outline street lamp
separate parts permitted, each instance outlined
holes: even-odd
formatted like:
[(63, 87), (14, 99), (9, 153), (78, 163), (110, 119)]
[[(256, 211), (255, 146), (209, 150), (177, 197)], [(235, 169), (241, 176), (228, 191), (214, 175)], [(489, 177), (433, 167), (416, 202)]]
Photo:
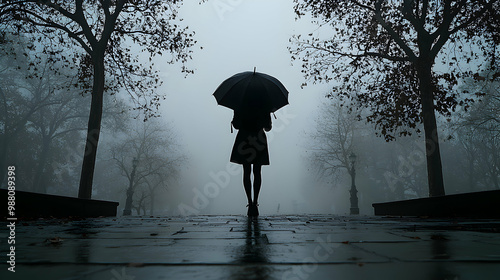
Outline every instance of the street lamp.
[(357, 191), (355, 183), (355, 168), (356, 156), (352, 151), (349, 156), (349, 161), (351, 165), (350, 168), (349, 172), (351, 176), (351, 180), (350, 199), (351, 206), (350, 209), (350, 213), (351, 215), (355, 215), (359, 214)]
[(135, 174), (138, 163), (138, 159), (134, 157), (132, 161), (132, 170), (129, 183), (129, 186), (127, 190), (127, 196), (124, 211), (123, 209), (123, 214), (124, 216), (131, 215), (132, 202), (132, 198), (134, 193), (134, 182)]

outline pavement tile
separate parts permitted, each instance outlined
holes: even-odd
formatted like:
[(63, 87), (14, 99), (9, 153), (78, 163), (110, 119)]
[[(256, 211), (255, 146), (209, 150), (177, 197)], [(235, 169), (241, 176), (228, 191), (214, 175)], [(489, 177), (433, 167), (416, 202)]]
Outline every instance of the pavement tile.
[[(108, 280), (141, 279), (380, 279), (497, 279), (500, 274), (500, 237), (498, 230), (500, 223), (495, 220), (462, 220), (360, 216), (294, 215), (266, 216), (250, 222), (243, 216), (211, 216), (185, 217), (129, 217), (76, 220), (49, 220), (21, 221), (16, 227), (16, 270), (15, 277), (7, 271), (5, 261), (0, 264), (0, 279), (104, 279)], [(9, 232), (3, 224), (0, 230), (0, 238), (4, 241)]]
[(153, 280), (176, 279), (203, 279), (208, 280), (225, 279), (290, 280), (307, 279), (311, 280), (340, 279), (346, 280), (353, 279), (370, 279), (377, 280), (394, 279), (417, 280), (426, 279), (459, 280), (497, 280), (500, 273), (500, 268), (497, 264), (481, 263), (477, 264), (465, 263), (446, 263), (440, 262), (430, 263), (425, 262), (421, 263), (370, 263), (323, 265), (283, 265), (261, 264), (229, 265), (189, 265), (167, 266), (154, 265), (150, 266), (142, 266), (138, 264), (124, 265), (32, 265), (24, 267), (20, 266), (14, 277), (4, 278), (7, 274), (0, 272), (1, 279), (28, 279), (51, 280), (55, 279), (70, 280), (119, 280), (142, 279)]

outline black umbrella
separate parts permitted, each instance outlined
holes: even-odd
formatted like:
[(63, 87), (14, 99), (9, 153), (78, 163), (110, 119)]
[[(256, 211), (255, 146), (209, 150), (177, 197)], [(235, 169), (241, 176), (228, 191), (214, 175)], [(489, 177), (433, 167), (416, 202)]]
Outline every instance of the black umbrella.
[(259, 111), (271, 113), (288, 104), (288, 91), (279, 80), (267, 74), (257, 72), (253, 71), (249, 71), (236, 74), (222, 82), (213, 94), (216, 99), (218, 104), (232, 109), (236, 111), (247, 112), (258, 110)]

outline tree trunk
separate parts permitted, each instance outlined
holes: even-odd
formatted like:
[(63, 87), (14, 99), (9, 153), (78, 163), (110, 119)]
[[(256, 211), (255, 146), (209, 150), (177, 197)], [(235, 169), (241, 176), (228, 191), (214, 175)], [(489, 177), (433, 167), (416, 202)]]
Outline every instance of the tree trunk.
[(86, 199), (91, 199), (92, 193), (92, 188), (95, 164), (99, 138), (101, 125), (103, 105), (103, 98), (105, 77), (104, 60), (104, 51), (102, 51), (102, 55), (94, 55), (93, 60), (94, 73), (93, 82), (91, 106), (88, 124), (87, 138), (82, 165), (81, 174), (78, 197)]
[(498, 174), (499, 176), (498, 168), (499, 170), (498, 161), (498, 155), (497, 146), (495, 142), (492, 138), (494, 136), (490, 135), (492, 151), (491, 154), (492, 158), (492, 162), (490, 166), (492, 182), (493, 182), (495, 189), (500, 189), (499, 185)]
[(420, 93), (422, 105), (422, 115), (424, 127), (428, 179), (429, 195), (431, 197), (445, 195), (442, 170), (442, 166), (440, 152), (437, 126), (434, 105), (434, 99), (432, 79), (432, 59), (422, 59), (416, 64), (419, 80)]
[(131, 215), (132, 215), (133, 201), (133, 196), (134, 192), (132, 182), (131, 180), (129, 188), (127, 190), (126, 195), (127, 193), (125, 205), (123, 213), (124, 216)]
[(150, 192), (150, 215), (153, 216), (154, 210), (154, 189), (151, 189)]
[(44, 177), (44, 171), (47, 161), (49, 154), (50, 145), (51, 143), (50, 136), (43, 136), (42, 141), (42, 147), (39, 158), (37, 167), (35, 173), (33, 185), (33, 190), (34, 190), (39, 193), (46, 193), (47, 189), (47, 186), (43, 183), (45, 183), (43, 179)]
[(473, 192), (475, 189), (476, 180), (474, 174), (474, 160), (470, 155), (469, 158), (469, 187), (471, 192)]

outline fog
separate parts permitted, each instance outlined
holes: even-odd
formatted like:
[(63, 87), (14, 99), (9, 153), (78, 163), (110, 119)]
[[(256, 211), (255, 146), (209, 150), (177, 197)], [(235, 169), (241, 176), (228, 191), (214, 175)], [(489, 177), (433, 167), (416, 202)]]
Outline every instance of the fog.
[[(262, 168), (262, 187), (258, 201), (261, 215), (319, 213), (344, 215), (350, 213), (351, 173), (355, 175), (360, 214), (373, 215), (372, 203), (428, 196), (424, 140), (418, 132), (386, 143), (372, 123), (360, 122), (356, 115), (367, 117), (366, 111), (347, 112), (336, 97), (329, 99), (324, 96), (331, 92), (335, 82), (314, 84), (305, 80), (300, 61), (293, 62), (288, 48), (293, 47), (290, 39), (293, 35), (315, 33), (319, 36), (331, 31), (319, 28), (306, 16), (296, 21), (291, 0), (259, 0), (245, 1), (215, 0), (200, 4), (196, 1), (185, 1), (178, 12), (183, 25), (196, 32), (192, 58), (184, 65), (195, 74), (181, 73), (182, 63), (169, 64), (171, 57), (154, 57), (154, 64), (163, 83), (155, 92), (164, 98), (159, 109), (159, 117), (143, 122), (140, 112), (131, 110), (135, 105), (125, 90), (105, 94), (103, 119), (92, 192), (92, 198), (119, 202), (118, 213), (123, 213), (127, 196), (127, 188), (131, 190), (133, 214), (148, 215), (176, 215), (207, 214), (244, 215), (247, 202), (242, 181), (242, 166), (228, 162), (237, 131), (231, 132), (232, 110), (218, 105), (212, 94), (223, 81), (236, 73), (255, 70), (278, 78), (289, 91), (289, 105), (278, 110), (272, 118), (273, 128), (267, 135), (271, 164)], [(90, 93), (83, 88), (66, 87), (77, 76), (76, 69), (68, 70), (56, 60), (52, 62), (34, 49), (26, 50), (23, 42), (29, 37), (7, 35), (8, 43), (0, 45), (3, 54), (0, 58), (0, 92), (5, 100), (0, 111), (0, 144), (3, 164), (17, 165), (19, 190), (70, 196), (76, 196), (85, 146), (85, 136), (90, 100)], [(481, 101), (471, 104), (467, 111), (459, 105), (450, 117), (437, 116), (446, 194), (500, 188), (498, 107), (500, 98), (498, 81), (486, 78), (494, 75), (479, 69), (482, 79), (461, 79), (455, 89), (464, 99), (479, 91), (486, 93)], [(355, 153), (355, 173), (349, 157)], [(39, 74), (38, 67), (48, 70)], [(140, 55), (137, 46), (131, 47)], [(418, 124), (414, 131), (423, 129)]]
[[(188, 67), (195, 68), (195, 74), (184, 77), (175, 66), (160, 68), (165, 81), (164, 89), (167, 94), (167, 99), (162, 106), (161, 110), (163, 118), (170, 120), (191, 160), (191, 167), (183, 172), (181, 188), (178, 192), (180, 202), (192, 206), (195, 198), (193, 187), (204, 193), (204, 187), (215, 180), (209, 174), (225, 172), (236, 133), (231, 133), (230, 124), (233, 114), (232, 110), (218, 106), (212, 94), (222, 81), (238, 72), (252, 71), (255, 66), (257, 71), (269, 74), (279, 79), (289, 91), (289, 105), (276, 112), (277, 119), (273, 118), (273, 129), (268, 134), (269, 151), (271, 164), (263, 167), (263, 183), (260, 198), (261, 211), (265, 214), (276, 213), (280, 204), (279, 212), (310, 212), (325, 211), (324, 205), (304, 196), (313, 189), (318, 192), (308, 175), (308, 163), (304, 158), (304, 151), (307, 147), (307, 135), (314, 125), (314, 119), (317, 105), (323, 98), (328, 87), (324, 85), (299, 88), (304, 81), (300, 70), (300, 65), (292, 65), (288, 49), (289, 39), (293, 33), (310, 31), (314, 27), (305, 21), (296, 21), (291, 1), (214, 1), (199, 5), (194, 1), (186, 1), (180, 11), (181, 17), (185, 19), (184, 23), (196, 32), (196, 38), (201, 49), (196, 50)], [(241, 165), (229, 164), (240, 172), (236, 175), (231, 175), (228, 186), (221, 190), (214, 198), (210, 198), (206, 208), (201, 209), (201, 213), (222, 214), (246, 213), (246, 201), (242, 184)]]

